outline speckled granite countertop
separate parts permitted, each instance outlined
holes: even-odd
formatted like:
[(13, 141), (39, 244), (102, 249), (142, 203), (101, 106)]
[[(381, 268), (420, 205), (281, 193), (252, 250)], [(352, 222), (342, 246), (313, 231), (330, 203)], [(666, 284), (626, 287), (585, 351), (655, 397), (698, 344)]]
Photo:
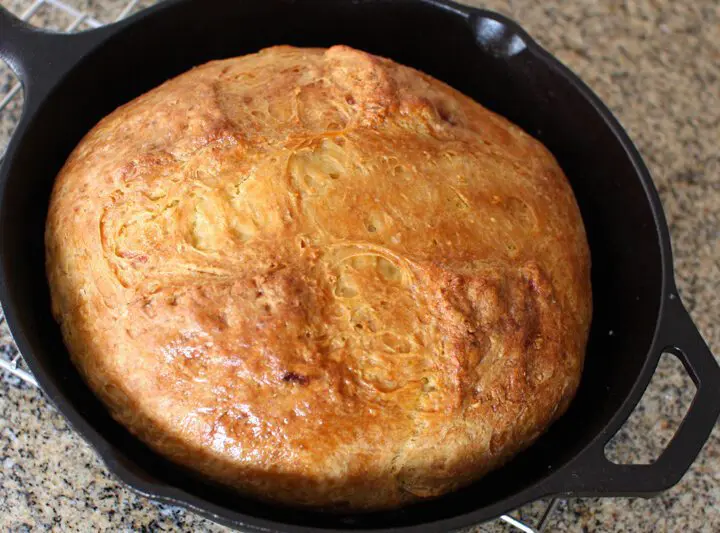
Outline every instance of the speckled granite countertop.
[[(720, 4), (715, 0), (572, 0), (568, 1), (492, 0), (469, 2), (499, 11), (519, 21), (536, 39), (580, 75), (616, 113), (645, 157), (662, 196), (673, 239), (678, 286), (682, 297), (712, 350), (720, 355), (720, 167)], [(92, 450), (70, 430), (64, 420), (37, 390), (10, 376), (0, 375), (0, 530), (228, 531), (188, 512), (152, 502), (129, 491), (111, 477)], [(591, 499), (562, 501), (548, 523), (547, 531), (720, 531), (720, 429), (716, 428), (704, 450), (680, 484), (656, 499)], [(648, 461), (664, 448), (692, 398), (692, 385), (677, 362), (670, 358), (664, 360), (641, 404), (609, 449), (610, 457), (625, 462)], [(67, 0), (75, 8), (89, 12), (102, 21), (110, 21), (121, 11), (127, 0)], [(0, 146), (4, 145), (17, 117), (19, 98), (0, 114)], [(71, 20), (50, 8), (42, 8), (33, 19), (33, 23), (60, 28)], [(533, 522), (545, 507), (542, 501), (512, 513)], [(4, 323), (0, 331), (0, 349), (8, 356), (16, 352)], [(31, 0), (0, 0), (1, 4), (20, 14), (32, 4)], [(5, 94), (12, 80), (5, 70), (0, 70), (0, 95)], [(508, 526), (490, 522), (473, 531), (508, 531)]]

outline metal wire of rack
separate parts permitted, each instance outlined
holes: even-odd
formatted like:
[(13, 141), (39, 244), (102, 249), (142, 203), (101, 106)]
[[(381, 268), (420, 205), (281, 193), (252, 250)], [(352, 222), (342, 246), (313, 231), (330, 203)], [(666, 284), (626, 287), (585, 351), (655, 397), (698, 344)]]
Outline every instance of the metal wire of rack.
[[(140, 8), (140, 0), (131, 0), (124, 5), (114, 19), (106, 22), (101, 20), (89, 12), (80, 10), (60, 0), (35, 0), (18, 16), (25, 21), (30, 21), (40, 10), (49, 8), (69, 18), (70, 22), (61, 31), (65, 33), (69, 33), (80, 30), (98, 28), (108, 23), (121, 20)], [(509, 515), (501, 515), (498, 520), (508, 525), (514, 530), (526, 533), (539, 533), (543, 531), (559, 503), (559, 499), (551, 499), (534, 526), (524, 521)], [(5, 372), (18, 378), (28, 384), (38, 388), (38, 383), (24, 365), (21, 354), (15, 348), (9, 356), (5, 353), (0, 353), (0, 373)], [(22, 86), (18, 80), (0, 97), (0, 119), (7, 112), (9, 105), (21, 96)], [(0, 162), (1, 164), (6, 146), (0, 146)], [(0, 314), (0, 326), (4, 323), (5, 317)]]

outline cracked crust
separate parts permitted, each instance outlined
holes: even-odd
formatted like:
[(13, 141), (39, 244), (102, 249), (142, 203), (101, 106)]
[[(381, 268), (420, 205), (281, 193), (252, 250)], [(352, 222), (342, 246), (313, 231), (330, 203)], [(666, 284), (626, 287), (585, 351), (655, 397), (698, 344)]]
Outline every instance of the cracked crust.
[(527, 446), (566, 410), (579, 382), (590, 319), (589, 253), (580, 215), (567, 180), (548, 150), (517, 127), (429, 76), (362, 52), (338, 45), (327, 50), (275, 47), (250, 56), (208, 63), (170, 81), (111, 113), (83, 139), (57, 178), (46, 230), (47, 268), (55, 314), (75, 364), (120, 422), (162, 454), (254, 496), (294, 504), (361, 509), (387, 508), (444, 493), (475, 480)]

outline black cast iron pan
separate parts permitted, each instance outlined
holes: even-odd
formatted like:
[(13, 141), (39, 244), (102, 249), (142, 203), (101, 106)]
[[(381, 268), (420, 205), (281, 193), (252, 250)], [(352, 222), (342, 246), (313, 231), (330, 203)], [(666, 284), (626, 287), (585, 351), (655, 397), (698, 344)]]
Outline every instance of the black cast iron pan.
[[(702, 448), (720, 412), (720, 369), (677, 297), (672, 270), (671, 245), (659, 198), (641, 157), (610, 112), (582, 82), (533, 41), (517, 24), (499, 15), (438, 0), (257, 0), (240, 2), (217, 0), (169, 0), (122, 22), (69, 37), (32, 30), (0, 8), (0, 54), (20, 77), (26, 94), (23, 115), (3, 163), (0, 178), (0, 297), (15, 340), (41, 387), (80, 434), (95, 447), (110, 470), (131, 487), (155, 499), (185, 506), (216, 521), (238, 528), (291, 531), (329, 529), (445, 531), (481, 522), (535, 499), (552, 495), (585, 496), (648, 496), (671, 487), (680, 479)], [(170, 77), (211, 59), (236, 56), (280, 43), (304, 46), (323, 46), (344, 43), (415, 67), (439, 78), (514, 121), (551, 148), (571, 181), (587, 228), (593, 263), (594, 318), (581, 388), (568, 413), (531, 448), (498, 471), (471, 486), (444, 497), (391, 512), (341, 515), (280, 507), (248, 499), (201, 480), (157, 456), (113, 421), (73, 368), (51, 315), (44, 269), (43, 230), (53, 178), (79, 139), (104, 115)], [(668, 351), (679, 357), (698, 389), (684, 422), (660, 458), (652, 465), (617, 465), (606, 460), (603, 447), (623, 424), (646, 389), (661, 354)]]

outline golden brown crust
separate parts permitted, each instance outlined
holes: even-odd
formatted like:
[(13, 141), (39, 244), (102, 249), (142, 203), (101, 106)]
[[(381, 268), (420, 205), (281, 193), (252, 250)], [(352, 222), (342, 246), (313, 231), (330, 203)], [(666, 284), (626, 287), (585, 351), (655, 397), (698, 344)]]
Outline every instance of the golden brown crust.
[(591, 311), (588, 246), (574, 196), (559, 166), (543, 146), (509, 122), (425, 74), (341, 45), (326, 50), (275, 47), (250, 56), (208, 63), (162, 85), (105, 117), (76, 148), (58, 177), (51, 202), (46, 234), (47, 268), (55, 313), (75, 363), (117, 419), (161, 453), (249, 493), (292, 504), (384, 508), (440, 494), (476, 479), (528, 445), (565, 410), (579, 383)]

